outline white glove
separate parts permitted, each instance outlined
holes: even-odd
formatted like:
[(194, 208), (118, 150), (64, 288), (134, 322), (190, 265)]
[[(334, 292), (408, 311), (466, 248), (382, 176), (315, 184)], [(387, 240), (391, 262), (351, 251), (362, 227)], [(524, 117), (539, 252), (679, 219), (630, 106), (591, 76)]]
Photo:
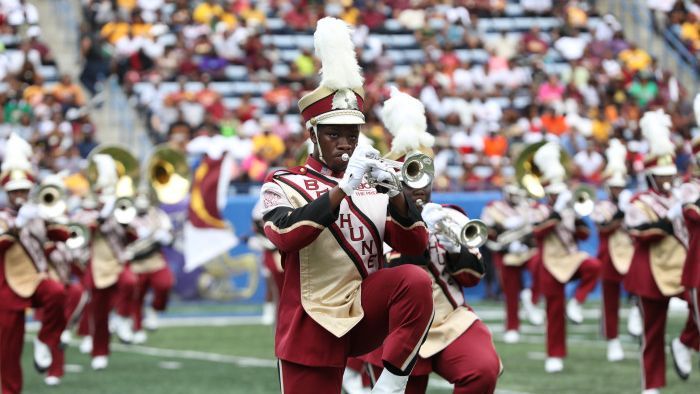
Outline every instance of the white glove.
[(442, 208), (439, 204), (433, 203), (426, 203), (423, 207), (421, 215), (429, 230), (435, 229), (437, 224), (446, 218), (448, 215), (445, 209)]
[[(373, 178), (380, 182), (386, 182), (391, 183), (393, 179), (389, 171), (395, 171), (391, 168), (384, 169), (380, 167), (375, 166), (371, 166), (370, 174), (372, 178)], [(401, 192), (394, 189), (390, 189), (385, 193), (391, 198), (396, 196)]]
[(667, 213), (667, 218), (672, 221), (678, 218), (681, 218), (683, 214), (682, 203), (681, 201), (678, 201), (671, 207)]
[(15, 226), (18, 228), (24, 227), (27, 223), (39, 216), (39, 210), (37, 206), (29, 203), (25, 203), (19, 210), (17, 216), (15, 220)]
[(442, 234), (438, 234), (437, 237), (439, 244), (449, 253), (459, 253), (461, 250), (461, 246)]
[(566, 190), (559, 194), (553, 208), (555, 212), (560, 213), (567, 207), (570, 202), (572, 198), (572, 195), (570, 191)]
[(106, 196), (103, 200), (103, 206), (99, 214), (100, 218), (105, 219), (109, 217), (113, 213), (115, 206), (116, 201), (116, 197), (114, 196)]
[(350, 158), (343, 177), (338, 185), (348, 197), (361, 184), (365, 174), (371, 169), (372, 160), (368, 159), (371, 157), (379, 157), (379, 152), (375, 149), (369, 146), (358, 146), (355, 150)]
[(527, 246), (523, 244), (519, 241), (513, 241), (508, 247), (508, 252), (511, 253), (521, 253), (527, 251)]
[(522, 227), (523, 223), (523, 219), (521, 217), (515, 216), (510, 216), (512, 217), (507, 217), (504, 221), (504, 227), (509, 230), (510, 230)]

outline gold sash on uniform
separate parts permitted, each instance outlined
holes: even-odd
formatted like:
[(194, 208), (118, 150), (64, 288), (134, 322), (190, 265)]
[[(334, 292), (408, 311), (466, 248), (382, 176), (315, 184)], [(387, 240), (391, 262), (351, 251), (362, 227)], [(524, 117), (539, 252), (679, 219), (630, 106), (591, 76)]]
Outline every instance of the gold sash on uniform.
[(654, 244), (650, 248), (650, 259), (651, 271), (655, 281), (661, 293), (666, 296), (670, 296), (677, 295), (685, 289), (680, 283), (684, 264), (687, 252), (683, 245), (674, 236), (666, 236), (660, 241)]
[(93, 241), (92, 271), (94, 283), (97, 289), (103, 289), (111, 286), (116, 283), (123, 268), (105, 238), (98, 232)]
[(581, 264), (589, 256), (584, 252), (578, 251), (574, 253), (570, 253), (559, 238), (553, 233), (544, 238), (543, 253), (542, 259), (545, 267), (555, 279), (561, 283), (567, 283), (575, 273)]
[(32, 296), (40, 283), (46, 276), (45, 274), (38, 272), (30, 257), (19, 242), (15, 241), (6, 252), (4, 257), (5, 261), (5, 276), (8, 284), (12, 291), (21, 297), (27, 298)]
[[(299, 251), (301, 302), (302, 306), (312, 319), (331, 333), (339, 338), (351, 330), (364, 316), (361, 301), (361, 288), (362, 278), (350, 257), (339, 247), (338, 242), (327, 227), (320, 234), (311, 244)], [(295, 209), (307, 204), (306, 200), (296, 191), (282, 182), (278, 182)]]
[(529, 260), (535, 255), (536, 251), (532, 249), (528, 249), (527, 251), (520, 253), (506, 253), (504, 256), (503, 262), (505, 266), (521, 266)]
[(132, 261), (130, 265), (131, 270), (136, 274), (148, 273), (155, 272), (165, 267), (166, 265), (165, 259), (162, 254), (158, 250), (146, 258)]
[(616, 270), (621, 274), (626, 274), (629, 269), (634, 251), (633, 242), (629, 235), (623, 229), (619, 229), (610, 235), (608, 247), (612, 263)]

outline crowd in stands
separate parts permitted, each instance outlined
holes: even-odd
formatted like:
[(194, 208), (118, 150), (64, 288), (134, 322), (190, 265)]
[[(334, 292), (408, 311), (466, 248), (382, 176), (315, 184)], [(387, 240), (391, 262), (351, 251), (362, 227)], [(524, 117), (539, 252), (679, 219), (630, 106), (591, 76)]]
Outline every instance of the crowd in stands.
[(681, 170), (687, 167), (689, 139), (694, 126), (689, 96), (683, 86), (650, 55), (625, 37), (616, 18), (596, 12), (593, 1), (511, 0), (411, 0), (265, 1), (243, 0), (84, 0), (81, 48), (85, 63), (81, 80), (91, 92), (106, 75), (116, 74), (123, 87), (144, 115), (153, 140), (182, 148), (195, 136), (221, 133), (241, 140), (235, 182), (260, 182), (271, 167), (295, 164), (307, 151), (307, 137), (295, 105), (301, 94), (317, 86), (319, 64), (313, 56), (313, 32), (316, 20), (327, 15), (339, 17), (351, 24), (365, 78), (367, 124), (364, 131), (382, 151), (390, 142), (377, 114), (392, 84), (421, 99), (428, 111), (429, 131), (437, 136), (436, 161), (439, 177), (435, 187), (441, 190), (473, 190), (499, 187), (513, 174), (513, 158), (525, 144), (548, 139), (560, 140), (572, 157), (574, 178), (597, 185), (600, 181), (608, 139), (617, 137), (627, 144), (631, 174), (639, 172), (641, 155), (646, 151), (637, 122), (646, 109), (664, 108), (672, 116)]
[(59, 75), (51, 50), (42, 38), (37, 7), (24, 0), (0, 0), (0, 161), (4, 156), (4, 144), (11, 132), (16, 132), (34, 147), (32, 159), (41, 177), (44, 173), (65, 170), (76, 172), (83, 168), (85, 158), (95, 144), (94, 139), (95, 131), (86, 107), (87, 101), (80, 86), (67, 75)]

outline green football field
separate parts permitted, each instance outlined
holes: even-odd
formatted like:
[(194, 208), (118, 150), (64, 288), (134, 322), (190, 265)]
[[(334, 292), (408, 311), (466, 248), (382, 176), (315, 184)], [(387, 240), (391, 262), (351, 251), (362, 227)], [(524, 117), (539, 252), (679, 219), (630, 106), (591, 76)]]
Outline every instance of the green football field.
[[(273, 328), (247, 322), (255, 319), (224, 318), (214, 319), (196, 317), (171, 321), (163, 318), (164, 327), (149, 336), (149, 340), (144, 346), (127, 346), (114, 343), (109, 369), (97, 372), (90, 370), (88, 356), (79, 353), (74, 345), (67, 350), (67, 373), (60, 387), (46, 388), (41, 377), (33, 369), (31, 359), (31, 344), (27, 342), (23, 357), (25, 393), (77, 394), (81, 393), (116, 394), (153, 393), (273, 393), (279, 391), (273, 348)], [(496, 346), (505, 366), (505, 371), (498, 384), (498, 393), (640, 393), (639, 349), (637, 343), (625, 334), (622, 338), (627, 359), (619, 363), (608, 363), (605, 358), (605, 343), (600, 339), (596, 305), (589, 305), (586, 322), (578, 326), (568, 325), (569, 355), (565, 362), (565, 372), (555, 375), (545, 374), (543, 370), (544, 348), (543, 328), (524, 325), (520, 344), (506, 345), (500, 339), (502, 328), (502, 312), (497, 304), (480, 304), (475, 307), (494, 333)], [(663, 393), (685, 393), (696, 392), (700, 378), (697, 353), (693, 361), (695, 370), (688, 381), (682, 382), (675, 373), (669, 356), (667, 360), (667, 387)], [(446, 382), (434, 375), (429, 386), (429, 393), (445, 393), (452, 392)], [(667, 338), (667, 342), (678, 333), (683, 322), (683, 316), (676, 314), (671, 317)], [(220, 313), (231, 307), (219, 306), (216, 312)], [(192, 307), (180, 306), (179, 311)]]

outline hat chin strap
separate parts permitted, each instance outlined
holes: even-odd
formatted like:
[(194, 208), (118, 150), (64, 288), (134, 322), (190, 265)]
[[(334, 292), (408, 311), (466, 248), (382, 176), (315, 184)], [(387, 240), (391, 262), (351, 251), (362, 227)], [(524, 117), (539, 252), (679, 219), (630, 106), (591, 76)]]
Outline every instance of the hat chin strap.
[(313, 125), (315, 126), (312, 126), (313, 132), (316, 138), (316, 148), (318, 149), (319, 155), (319, 161), (328, 167), (328, 165), (325, 160), (323, 156), (323, 152), (321, 148), (320, 141), (317, 130), (317, 126)]

